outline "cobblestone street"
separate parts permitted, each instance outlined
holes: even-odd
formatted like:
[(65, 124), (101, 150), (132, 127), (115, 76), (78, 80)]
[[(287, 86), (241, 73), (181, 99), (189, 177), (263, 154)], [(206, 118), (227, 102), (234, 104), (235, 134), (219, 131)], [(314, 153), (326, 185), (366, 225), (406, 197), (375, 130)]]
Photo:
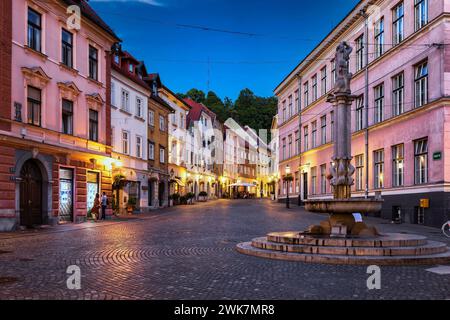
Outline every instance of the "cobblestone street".
[[(295, 206), (289, 211), (283, 205), (261, 200), (237, 201), (218, 200), (191, 206), (176, 207), (126, 220), (54, 227), (35, 232), (0, 234), (0, 299), (7, 299), (450, 299), (450, 275), (439, 275), (425, 270), (434, 266), (400, 267), (382, 267), (382, 290), (368, 290), (366, 286), (367, 275), (366, 267), (322, 265), (270, 260), (238, 254), (235, 249), (236, 244), (262, 236), (271, 231), (301, 230), (323, 219), (320, 215), (307, 213)], [(375, 223), (381, 231), (414, 233), (424, 235), (434, 240), (450, 242), (444, 238), (439, 229), (408, 225), (392, 225), (387, 221), (376, 219), (368, 219), (368, 223)], [(66, 286), (66, 268), (70, 265), (77, 265), (82, 269), (82, 290), (68, 290)]]

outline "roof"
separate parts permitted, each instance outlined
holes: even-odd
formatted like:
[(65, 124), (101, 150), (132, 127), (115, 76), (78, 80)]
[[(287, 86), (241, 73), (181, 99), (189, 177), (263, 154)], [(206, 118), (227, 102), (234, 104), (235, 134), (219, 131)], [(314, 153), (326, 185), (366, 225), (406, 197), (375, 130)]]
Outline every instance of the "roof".
[(127, 51), (122, 51), (118, 54), (122, 57), (120, 61), (120, 65), (117, 65), (114, 61), (114, 59), (111, 59), (111, 65), (112, 69), (120, 74), (136, 83), (145, 89), (150, 90), (152, 89), (147, 82), (146, 82), (137, 75), (137, 70), (133, 68), (134, 72), (132, 73), (121, 64), (124, 59), (131, 60), (135, 64), (136, 68), (139, 68), (144, 71), (143, 78), (147, 77), (146, 76), (146, 70), (144, 62), (140, 62)]
[(62, 1), (70, 6), (71, 5), (76, 5), (80, 7), (81, 12), (85, 17), (105, 31), (119, 42), (121, 42), (122, 41), (102, 18), (95, 12), (93, 8), (89, 5), (87, 0), (62, 0)]
[(174, 109), (160, 97), (152, 94), (150, 97), (150, 100), (152, 100), (156, 102), (169, 110), (171, 113), (175, 113), (175, 109)]
[(191, 108), (191, 106), (187, 104), (184, 100), (179, 98), (175, 93), (166, 86), (163, 84), (162, 83), (161, 89), (171, 95), (176, 99), (181, 102), (184, 106), (190, 110)]
[[(368, 2), (368, 6), (376, 1), (373, 0), (360, 0), (338, 24), (330, 31), (328, 35), (324, 37), (322, 41), (296, 66), (283, 80), (274, 90), (276, 93), (282, 90), (283, 84), (296, 73), (301, 72), (298, 69), (311, 60), (313, 55), (320, 47), (326, 43), (328, 38), (331, 38), (334, 32), (344, 27), (344, 22), (354, 14), (357, 10), (364, 2)], [(342, 34), (338, 34), (339, 37)]]
[(191, 109), (188, 114), (187, 117), (187, 124), (188, 128), (191, 123), (192, 122), (199, 121), (202, 113), (203, 112), (210, 116), (213, 120), (216, 116), (214, 112), (213, 112), (204, 105), (200, 103), (198, 103), (189, 98), (184, 98), (184, 102), (191, 107)]

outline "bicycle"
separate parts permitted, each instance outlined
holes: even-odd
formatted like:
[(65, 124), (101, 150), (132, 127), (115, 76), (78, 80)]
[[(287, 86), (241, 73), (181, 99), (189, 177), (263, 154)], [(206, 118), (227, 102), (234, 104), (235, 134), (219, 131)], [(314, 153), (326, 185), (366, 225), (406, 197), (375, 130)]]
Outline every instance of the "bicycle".
[(448, 221), (442, 226), (442, 230), (443, 234), (447, 237), (450, 238), (450, 221)]

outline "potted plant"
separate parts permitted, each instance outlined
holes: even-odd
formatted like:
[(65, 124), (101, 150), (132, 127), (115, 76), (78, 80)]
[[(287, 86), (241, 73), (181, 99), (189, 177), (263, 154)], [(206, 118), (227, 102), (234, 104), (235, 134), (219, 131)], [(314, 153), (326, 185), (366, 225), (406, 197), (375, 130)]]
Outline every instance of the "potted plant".
[(186, 205), (187, 203), (187, 197), (185, 196), (180, 196), (179, 200), (179, 204), (182, 205)]
[(178, 205), (179, 203), (180, 198), (180, 194), (179, 193), (175, 193), (171, 195), (172, 201), (173, 201), (172, 205)]
[(208, 195), (206, 191), (201, 191), (199, 194), (199, 198), (202, 198), (202, 201), (205, 201), (206, 203)]
[(191, 192), (189, 192), (189, 194), (188, 192), (186, 196), (187, 200), (188, 205), (189, 204), (193, 204), (193, 199), (195, 198), (195, 194)]
[(131, 196), (128, 200), (127, 205), (127, 210), (128, 214), (131, 214), (135, 209), (137, 202), (136, 198), (132, 197)]

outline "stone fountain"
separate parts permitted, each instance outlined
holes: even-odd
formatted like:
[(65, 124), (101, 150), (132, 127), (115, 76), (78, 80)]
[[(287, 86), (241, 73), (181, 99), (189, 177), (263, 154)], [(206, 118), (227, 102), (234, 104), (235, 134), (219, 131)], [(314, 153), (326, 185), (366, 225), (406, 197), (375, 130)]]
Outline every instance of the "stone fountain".
[(380, 234), (375, 227), (367, 226), (362, 220), (362, 214), (381, 212), (383, 199), (351, 198), (351, 187), (354, 183), (353, 176), (355, 169), (351, 163), (351, 105), (355, 98), (351, 93), (350, 84), (352, 76), (348, 69), (348, 62), (352, 49), (346, 42), (342, 42), (337, 48), (335, 57), (337, 74), (336, 84), (333, 93), (328, 97), (328, 101), (334, 106), (335, 119), (334, 135), (335, 139), (333, 161), (328, 178), (333, 189), (333, 199), (327, 200), (307, 200), (305, 206), (306, 211), (318, 213), (326, 213), (330, 216), (318, 225), (310, 226), (307, 231), (273, 232), (264, 237), (254, 239), (237, 245), (237, 251), (244, 254), (265, 258), (313, 263), (379, 265), (445, 264), (450, 262), (450, 251), (445, 243), (427, 240), (425, 236), (401, 233)]
[(352, 76), (348, 69), (349, 59), (352, 49), (346, 42), (342, 42), (337, 48), (335, 57), (337, 76), (333, 93), (329, 95), (328, 100), (333, 106), (335, 117), (334, 135), (335, 139), (334, 148), (333, 163), (328, 177), (333, 190), (334, 199), (330, 200), (308, 200), (305, 204), (306, 211), (321, 213), (330, 213), (330, 218), (319, 225), (310, 227), (307, 233), (337, 236), (343, 237), (348, 235), (359, 236), (374, 236), (379, 234), (374, 227), (369, 227), (360, 220), (356, 222), (353, 213), (363, 214), (380, 212), (382, 207), (383, 200), (379, 199), (361, 199), (351, 198), (351, 187), (354, 183), (353, 175), (355, 170), (351, 163), (352, 158), (351, 154), (351, 106), (355, 98), (351, 93), (350, 83)]

